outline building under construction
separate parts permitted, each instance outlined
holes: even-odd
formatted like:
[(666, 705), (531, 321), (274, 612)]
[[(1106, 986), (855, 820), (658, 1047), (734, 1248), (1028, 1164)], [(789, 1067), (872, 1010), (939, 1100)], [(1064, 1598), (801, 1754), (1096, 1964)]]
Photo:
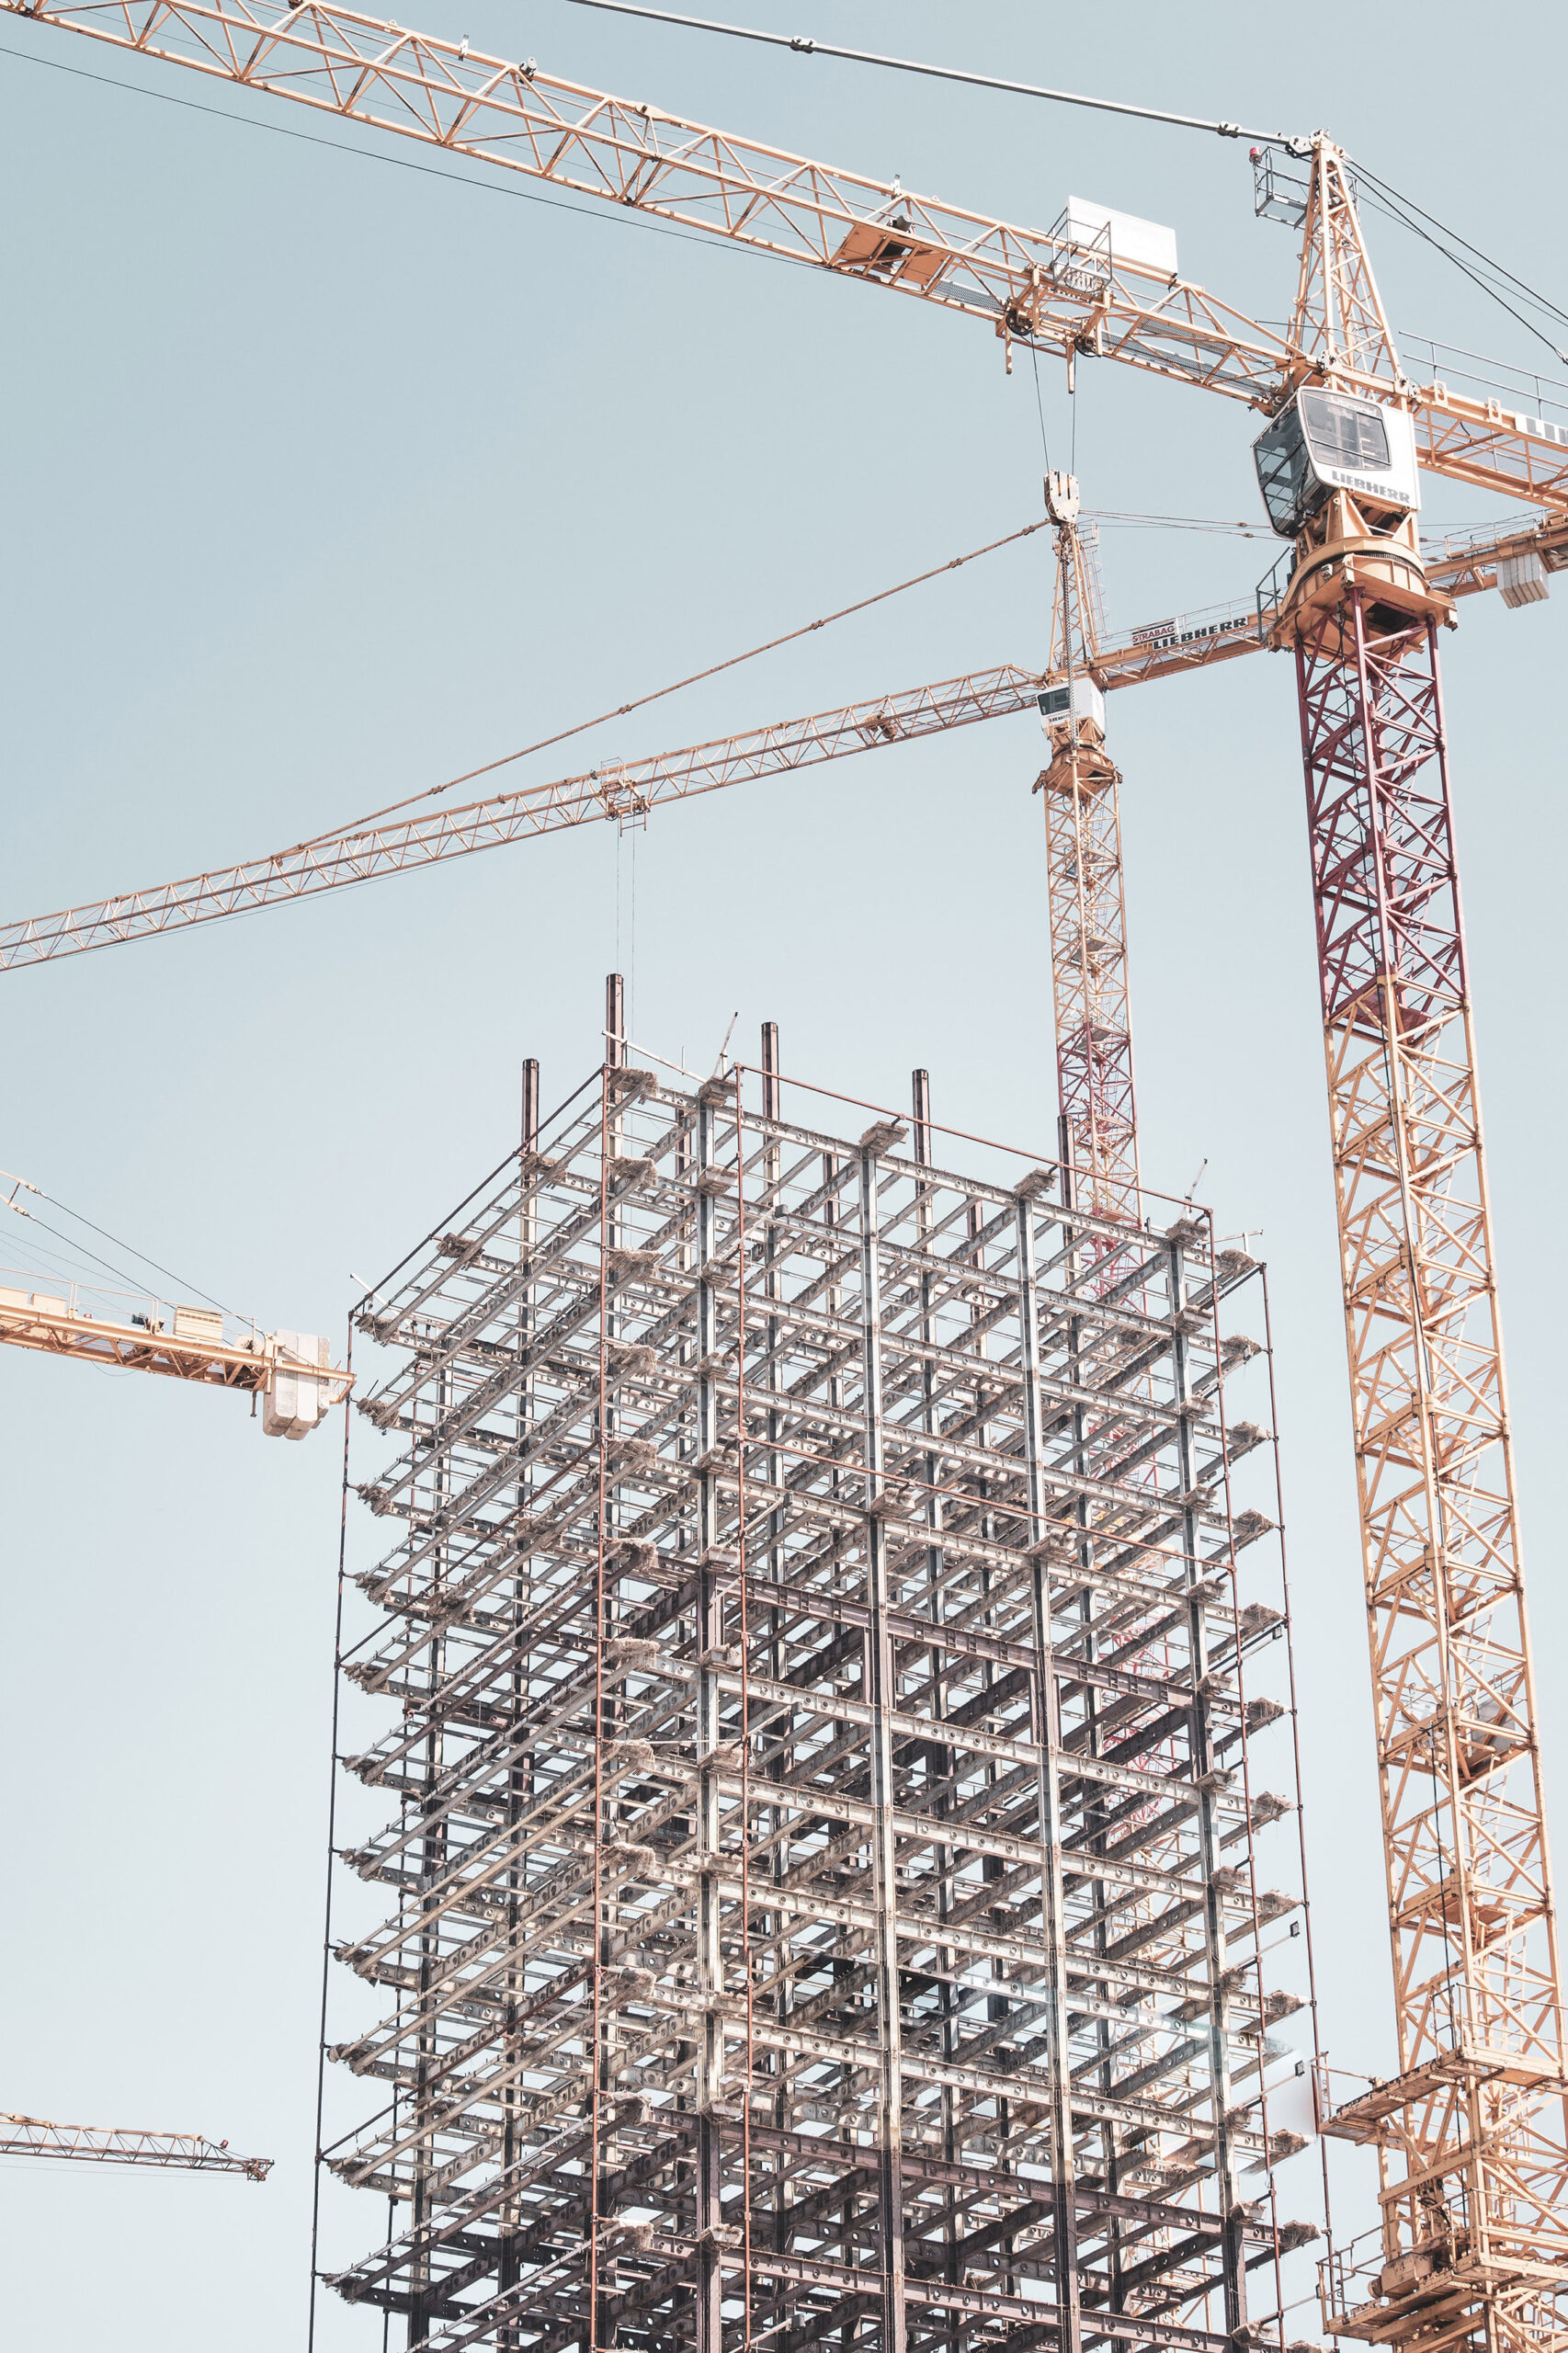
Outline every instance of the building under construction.
[(541, 1128), (529, 1065), (522, 1147), (369, 1297), (359, 1328), (390, 1354), (362, 1408), (387, 1440), (356, 1529), (396, 1540), (354, 1579), (378, 1617), (346, 1634), (348, 1766), (387, 1826), (344, 1833), (364, 1792), (340, 1799), (333, 2040), (359, 2124), (328, 2148), (335, 2175), (392, 2202), (386, 2243), (328, 2277), (399, 2343), (521, 2353), (732, 2347), (1240, 2346), (1283, 2339), (1320, 2208), (1301, 2131), (1313, 2041), (1261, 1271), (1188, 1205), (1142, 1199), (1139, 1222), (1074, 1205), (1073, 1171), (934, 1129), (921, 1073), (907, 1121), (782, 1083), (768, 1032), (762, 1064), (703, 1080), (628, 1065), (612, 1018), (610, 1060)]

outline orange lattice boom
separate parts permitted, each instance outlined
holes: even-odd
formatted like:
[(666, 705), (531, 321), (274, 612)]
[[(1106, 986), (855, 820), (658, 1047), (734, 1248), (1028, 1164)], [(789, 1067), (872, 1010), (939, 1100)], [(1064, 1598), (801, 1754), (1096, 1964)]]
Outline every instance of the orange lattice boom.
[[(540, 73), (531, 60), (519, 63), (314, 0), (292, 8), (280, 0), (0, 0), (0, 8), (341, 117), (784, 258), (871, 282), (980, 322), (1002, 340), (1110, 358), (1267, 410), (1317, 364), (1309, 350), (1179, 277), (1082, 243), (1062, 223), (1051, 231), (1024, 228), (780, 150)], [(1376, 397), (1409, 404), (1425, 467), (1449, 479), (1568, 510), (1568, 435), (1508, 403), (1397, 381), (1341, 353), (1340, 374)]]

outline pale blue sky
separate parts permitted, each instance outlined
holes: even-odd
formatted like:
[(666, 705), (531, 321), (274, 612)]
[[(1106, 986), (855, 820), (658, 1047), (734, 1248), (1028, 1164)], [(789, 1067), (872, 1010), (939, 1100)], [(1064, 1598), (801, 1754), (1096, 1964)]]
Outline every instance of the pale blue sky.
[[(6, 392), (3, 646), (8, 916), (267, 850), (620, 700), (1008, 529), (1038, 511), (1040, 450), (1032, 385), (981, 327), (798, 269), (421, 177), (246, 127), (291, 114), (8, 17), (0, 31)], [(265, 2190), (222, 2180), (7, 2165), (0, 2202), (17, 2339), (69, 2353), (101, 2344), (235, 2353), (302, 2342), (338, 1445), (270, 1446), (233, 1400), (16, 1357), (0, 1363), (9, 1515), (5, 1710), (13, 1801), (0, 2105), (79, 2120), (200, 2128), (278, 2159)], [(515, 1131), (517, 1062), (537, 1052), (552, 1103), (597, 1059), (603, 972), (631, 949), (631, 847), (603, 828), (6, 980), (4, 1162), (267, 1324), (340, 1331), (354, 1267), (373, 1278), (499, 1157)], [(1202, 1160), (1223, 1230), (1260, 1227), (1274, 1279), (1321, 1960), (1333, 2050), (1345, 2063), (1388, 2064), (1385, 1948), (1293, 689), (1285, 663), (1265, 658), (1117, 698), (1146, 1175), (1180, 1193)], [(659, 1051), (710, 1062), (731, 1015), (781, 1023), (786, 1065), (858, 1096), (903, 1102), (912, 1064), (928, 1064), (939, 1119), (1025, 1141), (1052, 1132), (1036, 730), (1025, 718), (670, 811), (636, 843), (635, 1033)], [(1559, 294), (1561, 18), (1537, 4), (1487, 44), (1471, 10), (981, 6), (748, 0), (747, 20), (1174, 108), (1334, 132), (1398, 188)], [(1567, 1620), (1553, 1484), (1562, 1394), (1561, 593), (1519, 615), (1476, 599), (1444, 653), (1549, 1764), (1564, 1813), (1559, 1666)], [(1253, 219), (1245, 151), (1225, 143), (542, 6), (434, 0), (418, 22), (562, 74), (1040, 227), (1074, 193), (1175, 225), (1185, 272), (1260, 316), (1282, 317), (1295, 280), (1292, 238)], [(590, 739), (595, 756), (655, 748), (995, 661), (1042, 658), (1045, 536)], [(1254, 517), (1244, 410), (1086, 363), (1079, 371), (1075, 458), (1089, 505)], [(1276, 551), (1257, 541), (1108, 534), (1105, 570), (1114, 625), (1251, 587)], [(1399, 230), (1378, 223), (1376, 256), (1397, 324), (1528, 362), (1519, 333)], [(48, 69), (40, 60), (227, 109), (224, 121)], [(1074, 438), (1060, 368), (1043, 371), (1053, 462)], [(1483, 520), (1486, 503), (1437, 491), (1429, 522)], [(374, 2323), (336, 2313), (332, 2346), (378, 2343)]]

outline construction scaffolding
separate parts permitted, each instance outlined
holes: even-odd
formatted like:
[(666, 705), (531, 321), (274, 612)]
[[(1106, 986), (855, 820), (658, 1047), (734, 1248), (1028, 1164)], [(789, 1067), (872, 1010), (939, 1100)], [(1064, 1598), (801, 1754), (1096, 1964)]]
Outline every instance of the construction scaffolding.
[[(441, 2352), (761, 2347), (1283, 2347), (1317, 2224), (1281, 2219), (1275, 2173), (1310, 2138), (1313, 2038), (1266, 1312), (1259, 1268), (1189, 1205), (1142, 1199), (1140, 1223), (1074, 1206), (1072, 1170), (934, 1129), (921, 1073), (909, 1123), (856, 1110), (848, 1137), (785, 1116), (822, 1108), (777, 1062), (702, 1080), (627, 1063), (613, 990), (609, 1060), (541, 1130), (530, 1064), (522, 1147), (365, 1302), (358, 1330), (392, 1355), (360, 1409), (402, 1450), (356, 1489), (398, 1541), (354, 1579), (377, 1616), (345, 1657), (343, 1760), (331, 2057), (383, 2103), (324, 2153), (331, 2175), (391, 2200), (387, 2243), (323, 2274), (343, 2297)], [(1293, 2207), (1319, 2211), (1306, 2159), (1279, 2180)], [(1230, 1327), (1244, 1286), (1260, 1339)]]

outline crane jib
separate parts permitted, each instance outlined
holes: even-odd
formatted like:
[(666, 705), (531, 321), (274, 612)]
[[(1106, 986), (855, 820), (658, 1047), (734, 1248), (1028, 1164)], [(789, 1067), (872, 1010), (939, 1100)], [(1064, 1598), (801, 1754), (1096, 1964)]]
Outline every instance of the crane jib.
[[(1017, 226), (585, 87), (392, 23), (312, 0), (170, 0), (108, 9), (98, 0), (0, 0), (4, 10), (211, 76), (780, 257), (855, 277), (978, 319), (1005, 342), (1107, 358), (1272, 412), (1316, 366), (1301, 348), (1193, 284), (1114, 253), (1104, 267), (1097, 241)], [(1422, 467), (1450, 479), (1568, 512), (1568, 446), (1544, 422), (1501, 402), (1358, 371), (1341, 357), (1335, 373), (1346, 389), (1412, 408)]]

